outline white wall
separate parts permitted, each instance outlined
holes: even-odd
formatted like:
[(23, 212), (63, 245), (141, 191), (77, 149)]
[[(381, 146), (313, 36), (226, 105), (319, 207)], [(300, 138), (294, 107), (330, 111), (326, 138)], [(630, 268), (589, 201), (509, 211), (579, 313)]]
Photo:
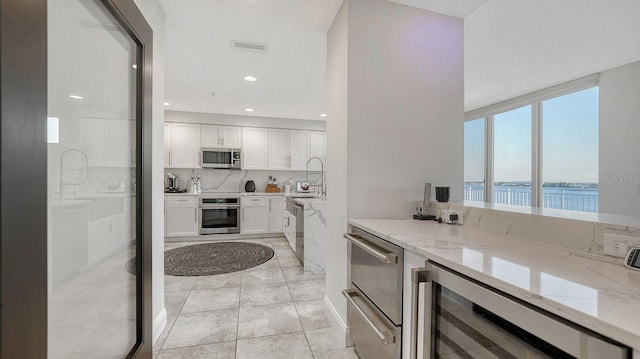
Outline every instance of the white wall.
[(165, 120), (171, 122), (180, 122), (221, 125), (236, 126), (261, 127), (280, 128), (310, 130), (317, 130), (324, 131), (326, 128), (326, 121), (317, 121), (294, 119), (261, 117), (251, 116), (243, 116), (220, 114), (174, 111), (165, 111)]
[(338, 290), (346, 288), (346, 246), (341, 234), (346, 232), (346, 218), (409, 218), (414, 210), (414, 203), (422, 199), (425, 182), (451, 187), (451, 200), (462, 200), (463, 190), (463, 24), (462, 20), (381, 0), (346, 0), (329, 32), (328, 45), (328, 179), (328, 251), (333, 257), (327, 267), (327, 296), (342, 317), (346, 318), (344, 300)]
[(135, 0), (135, 2), (147, 20), (153, 31), (153, 110), (152, 114), (153, 122), (152, 129), (153, 133), (152, 184), (152, 190), (153, 194), (152, 203), (153, 208), (152, 219), (153, 246), (152, 251), (153, 271), (152, 269), (153, 309), (154, 324), (153, 335), (154, 341), (159, 337), (166, 324), (167, 319), (164, 301), (164, 164), (164, 84), (165, 72), (164, 68), (165, 20), (164, 12), (157, 0)]
[(326, 294), (327, 298), (342, 321), (341, 325), (345, 327), (347, 310), (346, 301), (342, 296), (341, 290), (346, 288), (347, 274), (347, 243), (341, 238), (347, 227), (347, 206), (348, 162), (345, 155), (348, 151), (348, 17), (350, 2), (345, 0), (327, 34), (327, 109), (328, 113), (327, 124), (327, 167), (326, 171), (327, 189), (327, 223)]
[(610, 213), (640, 217), (640, 102), (637, 98), (640, 94), (640, 62), (633, 63), (602, 72), (600, 78), (599, 175), (599, 211), (603, 213)]

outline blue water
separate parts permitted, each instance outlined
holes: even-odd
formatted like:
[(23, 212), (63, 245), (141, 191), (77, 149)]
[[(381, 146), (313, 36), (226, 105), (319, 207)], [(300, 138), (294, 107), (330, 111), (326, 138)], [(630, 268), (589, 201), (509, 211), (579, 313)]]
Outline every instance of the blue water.
[[(571, 210), (577, 211), (598, 212), (598, 190), (594, 188), (556, 187), (543, 187), (543, 208), (549, 208)], [(531, 191), (530, 187), (520, 186), (494, 186), (494, 203), (524, 206), (531, 206)], [(484, 195), (484, 186), (478, 185), (465, 185), (465, 200), (483, 201)]]

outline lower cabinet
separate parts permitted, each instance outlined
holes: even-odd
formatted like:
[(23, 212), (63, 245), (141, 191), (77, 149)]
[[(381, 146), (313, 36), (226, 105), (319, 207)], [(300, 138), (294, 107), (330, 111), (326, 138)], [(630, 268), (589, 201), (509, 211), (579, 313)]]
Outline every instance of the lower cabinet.
[(199, 234), (198, 225), (198, 211), (197, 198), (194, 196), (177, 196), (173, 197), (167, 197), (165, 200), (165, 237), (196, 236)]
[(283, 233), (283, 218), (284, 198), (281, 196), (246, 196), (241, 198), (241, 234), (254, 234), (279, 233)]
[(284, 197), (278, 196), (269, 198), (269, 233), (283, 233), (283, 226), (284, 204)]

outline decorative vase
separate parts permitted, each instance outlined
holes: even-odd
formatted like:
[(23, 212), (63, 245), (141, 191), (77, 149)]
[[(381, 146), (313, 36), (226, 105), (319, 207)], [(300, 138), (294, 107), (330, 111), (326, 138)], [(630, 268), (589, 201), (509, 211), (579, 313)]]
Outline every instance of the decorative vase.
[(255, 182), (252, 180), (248, 180), (245, 185), (245, 191), (248, 192), (255, 192)]

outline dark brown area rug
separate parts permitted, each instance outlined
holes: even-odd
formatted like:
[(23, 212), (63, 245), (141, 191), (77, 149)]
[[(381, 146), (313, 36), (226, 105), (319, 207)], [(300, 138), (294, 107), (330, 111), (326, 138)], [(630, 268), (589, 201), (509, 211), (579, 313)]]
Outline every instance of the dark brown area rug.
[(274, 254), (273, 249), (262, 244), (243, 242), (217, 242), (211, 243), (191, 245), (172, 249), (165, 252), (165, 275), (182, 276), (204, 276), (228, 273), (239, 271), (257, 266), (266, 262), (272, 258)]

